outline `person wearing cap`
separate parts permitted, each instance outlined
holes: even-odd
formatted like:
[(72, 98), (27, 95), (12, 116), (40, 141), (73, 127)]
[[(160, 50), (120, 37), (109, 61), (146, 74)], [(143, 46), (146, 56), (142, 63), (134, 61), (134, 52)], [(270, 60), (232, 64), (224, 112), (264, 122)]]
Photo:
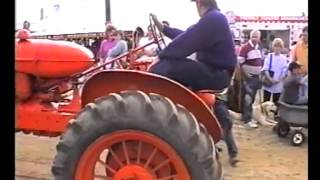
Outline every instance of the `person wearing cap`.
[(297, 62), (294, 61), (289, 64), (289, 69), (288, 67), (289, 72), (290, 72), (288, 77), (284, 80), (284, 88), (282, 93), (283, 99), (283, 101), (289, 104), (300, 105), (307, 105), (308, 103), (308, 97), (307, 88), (305, 88), (307, 85), (308, 80), (308, 76), (303, 77), (303, 68), (302, 70), (303, 65), (297, 63)]
[[(173, 41), (164, 49), (159, 53), (159, 61), (153, 65), (150, 69), (151, 72), (165, 76), (167, 76), (194, 90), (213, 89), (218, 90), (222, 90), (228, 87), (237, 61), (234, 44), (231, 31), (227, 19), (224, 14), (218, 10), (217, 2), (214, 0), (192, 0), (196, 2), (197, 8), (200, 18), (198, 22), (184, 31), (162, 24), (154, 14), (150, 14), (152, 18), (159, 30)], [(196, 52), (197, 54), (197, 62), (187, 59), (187, 57)]]
[[(234, 44), (231, 31), (227, 19), (224, 14), (220, 12), (216, 0), (194, 0), (200, 17), (198, 22), (184, 31), (166, 25), (160, 22), (154, 14), (150, 14), (152, 18), (159, 30), (173, 41), (159, 53), (159, 60), (151, 65), (150, 72), (164, 76), (174, 80), (189, 88), (194, 91), (205, 90), (210, 89), (218, 91), (223, 91), (229, 87), (231, 78), (233, 74), (237, 61)], [(229, 159), (229, 164), (234, 165), (238, 162), (237, 158), (238, 150), (234, 141), (231, 130), (232, 126), (232, 120), (223, 99), (217, 98), (217, 101), (213, 109), (223, 130), (223, 137), (228, 147)], [(189, 55), (196, 53), (196, 61), (189, 59)]]

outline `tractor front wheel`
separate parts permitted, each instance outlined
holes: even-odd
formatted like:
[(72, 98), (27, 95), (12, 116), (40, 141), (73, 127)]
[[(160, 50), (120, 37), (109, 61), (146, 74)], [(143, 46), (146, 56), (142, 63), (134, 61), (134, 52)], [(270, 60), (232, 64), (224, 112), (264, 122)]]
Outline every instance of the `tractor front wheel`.
[(198, 179), (207, 180), (220, 180), (222, 177), (221, 165), (218, 159), (213, 141), (203, 125), (199, 124), (195, 117), (181, 105), (176, 105), (167, 98), (156, 94), (148, 94), (138, 91), (128, 91), (118, 94), (111, 94), (87, 105), (81, 113), (77, 116), (76, 120), (72, 120), (67, 130), (62, 137), (57, 147), (57, 153), (54, 160), (52, 171), (56, 180), (89, 180), (104, 179), (121, 180), (125, 179), (146, 180), (194, 180)]

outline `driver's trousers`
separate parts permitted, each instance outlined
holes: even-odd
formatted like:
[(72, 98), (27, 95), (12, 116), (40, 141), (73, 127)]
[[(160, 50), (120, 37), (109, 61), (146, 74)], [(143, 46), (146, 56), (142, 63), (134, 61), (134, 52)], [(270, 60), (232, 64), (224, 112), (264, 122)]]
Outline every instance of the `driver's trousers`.
[[(150, 69), (150, 72), (164, 76), (174, 80), (195, 91), (198, 90), (205, 90), (209, 89), (214, 90), (221, 90), (228, 87), (230, 82), (231, 77), (229, 72), (213, 69), (207, 65), (203, 63), (191, 60), (161, 60)], [(223, 101), (217, 100), (214, 110), (214, 112), (223, 130), (223, 138), (227, 144), (228, 152), (230, 157), (237, 157), (238, 151), (233, 135), (232, 128), (232, 121), (230, 115), (226, 106)]]
[(230, 73), (226, 70), (221, 70), (215, 69), (204, 63), (188, 59), (176, 60), (169, 60), (163, 59), (165, 60), (161, 60), (156, 64), (150, 68), (150, 72), (161, 75), (176, 81), (194, 91), (201, 90), (222, 90), (228, 87), (231, 79)]

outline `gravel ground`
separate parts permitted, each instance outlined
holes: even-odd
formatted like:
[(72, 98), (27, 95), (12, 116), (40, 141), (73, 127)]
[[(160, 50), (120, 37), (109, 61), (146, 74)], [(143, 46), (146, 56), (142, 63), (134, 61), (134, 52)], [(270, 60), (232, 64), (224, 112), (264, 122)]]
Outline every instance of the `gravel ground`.
[[(235, 122), (234, 129), (235, 137), (240, 150), (239, 157), (240, 161), (237, 167), (231, 167), (228, 163), (228, 159), (225, 145), (221, 143), (223, 149), (222, 156), (222, 162), (224, 166), (225, 180), (307, 180), (307, 171), (308, 147), (307, 142), (299, 147), (294, 147), (290, 145), (289, 138), (281, 139), (273, 132), (270, 127), (260, 127), (257, 129), (246, 129), (240, 122)], [(18, 133), (16, 135), (16, 155), (15, 159), (16, 163), (16, 180), (53, 179), (50, 172), (51, 163), (55, 154), (55, 146), (58, 142), (58, 138), (52, 138), (40, 137)]]

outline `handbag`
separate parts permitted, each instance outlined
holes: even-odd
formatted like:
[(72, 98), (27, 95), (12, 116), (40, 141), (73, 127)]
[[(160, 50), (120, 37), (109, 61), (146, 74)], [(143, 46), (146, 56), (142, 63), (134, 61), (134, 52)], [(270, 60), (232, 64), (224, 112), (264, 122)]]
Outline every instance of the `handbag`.
[(263, 85), (267, 87), (269, 87), (273, 85), (272, 81), (267, 77), (266, 72), (269, 72), (270, 77), (273, 78), (274, 74), (274, 71), (271, 70), (272, 68), (273, 55), (271, 53), (270, 55), (270, 61), (268, 70), (262, 71), (260, 74), (260, 79)]

